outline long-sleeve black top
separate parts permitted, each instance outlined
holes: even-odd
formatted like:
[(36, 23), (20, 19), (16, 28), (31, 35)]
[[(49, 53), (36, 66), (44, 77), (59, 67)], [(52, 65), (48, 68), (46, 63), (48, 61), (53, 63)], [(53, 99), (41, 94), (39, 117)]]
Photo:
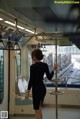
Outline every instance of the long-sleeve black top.
[(44, 85), (43, 80), (44, 73), (45, 73), (48, 79), (51, 80), (54, 74), (53, 70), (50, 74), (48, 66), (46, 63), (40, 62), (36, 62), (36, 63), (31, 65), (30, 68), (30, 79), (28, 85), (28, 90), (32, 89), (31, 88), (31, 87), (36, 89), (36, 91), (39, 87), (39, 90), (41, 86)]

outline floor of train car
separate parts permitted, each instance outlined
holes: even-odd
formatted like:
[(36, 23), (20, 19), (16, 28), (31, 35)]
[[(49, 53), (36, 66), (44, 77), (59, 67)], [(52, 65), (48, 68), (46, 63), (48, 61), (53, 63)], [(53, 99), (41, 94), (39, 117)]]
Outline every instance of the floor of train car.
[[(80, 109), (64, 108), (58, 108), (58, 119), (80, 119)], [(56, 109), (53, 107), (44, 107), (43, 110), (43, 119), (56, 119), (56, 115), (55, 117), (56, 113), (55, 115)], [(10, 117), (10, 119), (35, 119), (35, 117), (33, 116), (26, 116), (22, 115), (24, 116), (20, 115), (21, 116), (15, 115), (15, 117)]]

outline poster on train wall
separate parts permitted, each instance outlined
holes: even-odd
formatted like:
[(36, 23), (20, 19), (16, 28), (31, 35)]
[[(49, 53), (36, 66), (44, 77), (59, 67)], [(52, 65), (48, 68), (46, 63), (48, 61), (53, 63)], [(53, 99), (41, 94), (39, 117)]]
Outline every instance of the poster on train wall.
[(60, 40), (59, 41), (59, 45), (62, 46), (71, 46), (73, 44), (67, 39), (62, 39)]

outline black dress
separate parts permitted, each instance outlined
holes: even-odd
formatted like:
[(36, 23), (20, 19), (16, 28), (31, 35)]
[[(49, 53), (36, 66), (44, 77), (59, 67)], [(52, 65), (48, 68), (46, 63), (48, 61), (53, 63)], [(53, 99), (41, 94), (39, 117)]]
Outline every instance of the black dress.
[(33, 102), (33, 106), (35, 110), (39, 109), (40, 102), (42, 102), (46, 94), (46, 88), (43, 82), (43, 78), (44, 74), (45, 73), (48, 79), (51, 80), (53, 76), (54, 72), (52, 71), (50, 74), (48, 66), (46, 63), (40, 62), (36, 62), (36, 63), (31, 65), (30, 68), (30, 79), (28, 85), (28, 90), (30, 90), (32, 86), (32, 92)]

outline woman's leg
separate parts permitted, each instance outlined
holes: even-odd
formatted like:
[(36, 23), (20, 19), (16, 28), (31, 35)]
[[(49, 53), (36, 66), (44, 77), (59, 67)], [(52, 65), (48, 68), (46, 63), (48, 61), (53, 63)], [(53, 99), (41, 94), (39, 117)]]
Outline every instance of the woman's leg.
[(41, 102), (38, 110), (35, 110), (35, 118), (38, 119), (42, 119), (42, 107)]

